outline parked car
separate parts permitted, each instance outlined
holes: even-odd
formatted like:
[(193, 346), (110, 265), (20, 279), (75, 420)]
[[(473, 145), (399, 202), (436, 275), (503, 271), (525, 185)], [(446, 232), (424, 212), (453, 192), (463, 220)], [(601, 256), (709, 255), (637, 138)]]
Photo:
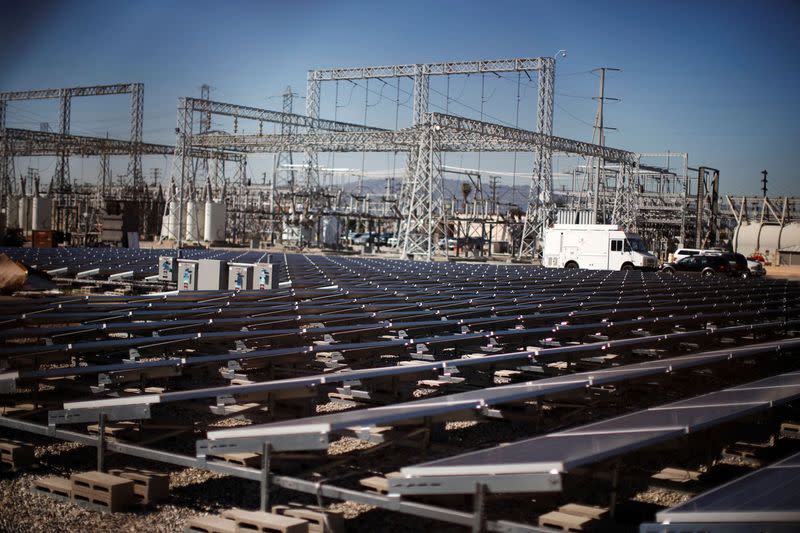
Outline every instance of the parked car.
[(384, 232), (379, 234), (376, 243), (380, 246), (387, 246), (388, 244), (389, 239), (393, 238), (395, 233), (391, 232)]
[(724, 253), (719, 256), (728, 261), (731, 270), (730, 275), (738, 277), (747, 278), (751, 276), (746, 257), (741, 254), (737, 253)]
[(758, 261), (747, 259), (747, 263), (749, 271), (750, 271), (750, 275), (754, 277), (758, 277), (765, 276), (767, 272), (762, 263)]
[(358, 239), (364, 233), (353, 231), (349, 231), (343, 238), (346, 244), (354, 244), (356, 239)]
[(698, 254), (686, 257), (676, 262), (664, 264), (660, 270), (666, 274), (674, 274), (678, 272), (698, 273), (704, 276), (725, 275), (729, 275), (732, 271), (729, 261), (720, 256)]
[(387, 246), (392, 247), (397, 247), (399, 244), (399, 238), (397, 237), (391, 237), (387, 239)]
[(377, 232), (371, 232), (367, 233), (362, 233), (353, 239), (353, 244), (358, 245), (373, 244), (377, 244), (378, 234)]
[(454, 238), (450, 238), (446, 239), (443, 238), (438, 241), (438, 246), (440, 250), (445, 250), (445, 242), (449, 250), (454, 250), (458, 243), (458, 240)]
[(702, 255), (703, 250), (699, 249), (689, 248), (678, 248), (672, 255), (672, 262), (677, 262), (686, 257), (689, 257), (695, 255)]

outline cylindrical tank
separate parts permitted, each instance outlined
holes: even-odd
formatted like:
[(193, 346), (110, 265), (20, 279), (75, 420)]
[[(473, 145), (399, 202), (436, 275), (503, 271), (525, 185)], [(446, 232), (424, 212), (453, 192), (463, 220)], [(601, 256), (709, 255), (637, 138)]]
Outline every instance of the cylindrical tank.
[(19, 228), (19, 199), (11, 196), (10, 195), (7, 199), (6, 213), (7, 227), (12, 228)]
[(52, 218), (51, 216), (52, 204), (52, 200), (48, 198), (36, 196), (32, 198), (31, 205), (31, 230), (50, 230)]
[(204, 220), (204, 231), (203, 240), (207, 242), (220, 242), (225, 240), (226, 207), (224, 203), (207, 201), (205, 207)]
[(187, 202), (186, 213), (186, 226), (185, 237), (187, 241), (199, 242), (200, 238), (199, 239), (197, 216), (197, 202), (192, 199)]
[(321, 221), (322, 225), (322, 241), (324, 246), (331, 247), (335, 247), (339, 245), (340, 231), (340, 218), (333, 216), (324, 216)]
[(782, 225), (762, 224), (759, 240), (760, 251), (765, 254), (765, 257), (774, 253), (778, 250), (781, 244), (781, 234), (783, 229)]
[(30, 208), (31, 198), (26, 196), (19, 197), (18, 206), (18, 227), (24, 231), (28, 231), (31, 229), (31, 225)]
[(177, 234), (179, 230), (178, 217), (179, 213), (179, 209), (178, 202), (172, 199), (169, 204), (169, 216), (167, 226), (168, 231), (167, 235), (169, 239), (177, 240)]
[(800, 246), (800, 223), (795, 222), (785, 225), (781, 233), (781, 237), (779, 249), (795, 246)]
[(170, 230), (169, 226), (170, 222), (170, 217), (169, 213), (165, 213), (162, 217), (161, 234), (161, 239), (168, 239), (170, 236)]
[(197, 234), (197, 241), (200, 242), (201, 238), (205, 236), (205, 220), (206, 202), (199, 202), (198, 200), (197, 205), (197, 219), (196, 217), (198, 227)]
[(744, 255), (748, 256), (759, 250), (759, 240), (762, 223), (742, 223), (737, 226), (734, 233), (734, 237), (733, 246), (735, 251)]
[(782, 226), (775, 223), (749, 223), (745, 222), (737, 226), (734, 233), (734, 250), (747, 256), (757, 252), (762, 254), (769, 260), (774, 260), (777, 256), (777, 251), (783, 248), (800, 245), (800, 223), (795, 222)]

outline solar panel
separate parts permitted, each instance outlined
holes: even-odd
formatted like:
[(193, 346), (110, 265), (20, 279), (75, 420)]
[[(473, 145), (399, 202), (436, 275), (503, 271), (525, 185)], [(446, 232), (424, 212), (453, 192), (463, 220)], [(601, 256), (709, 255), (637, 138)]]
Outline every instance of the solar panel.
[[(305, 425), (312, 424), (316, 427), (324, 427), (328, 433), (354, 428), (378, 426), (415, 418), (430, 417), (475, 410), (483, 407), (518, 401), (598, 385), (662, 374), (672, 368), (686, 368), (734, 358), (768, 353), (776, 350), (800, 347), (800, 338), (746, 347), (712, 351), (685, 361), (678, 357), (593, 372), (583, 372), (525, 383), (500, 386), (380, 407), (337, 413), (297, 420), (292, 420), (248, 427), (244, 430), (209, 431), (207, 436), (209, 441), (279, 434), (283, 431), (297, 432)], [(746, 408), (741, 406), (702, 410), (709, 415), (678, 408), (640, 419), (635, 418), (639, 413), (616, 419), (618, 426), (609, 421), (610, 427), (599, 427), (596, 431), (610, 433), (635, 429), (646, 423), (647, 431), (663, 429), (681, 431), (688, 425), (693, 427), (729, 416), (739, 416)], [(504, 446), (499, 453), (509, 452), (515, 446), (526, 447), (525, 440), (523, 444)], [(442, 460), (460, 462), (460, 457)], [(593, 431), (592, 426), (585, 426), (587, 432)], [(479, 467), (481, 463), (477, 461), (470, 466)], [(255, 443), (241, 443), (244, 448)], [(537, 457), (538, 449), (529, 456)], [(529, 471), (549, 471), (550, 468)], [(439, 475), (438, 469), (431, 475)], [(518, 464), (508, 468), (519, 468)], [(500, 468), (496, 463), (492, 468)]]
[(765, 527), (766, 523), (778, 522), (800, 524), (800, 452), (784, 460), (701, 494), (681, 504), (656, 514), (656, 521), (678, 527), (683, 523), (740, 523), (753, 522)]
[[(694, 432), (734, 419), (765, 410), (800, 397), (800, 373), (788, 373), (690, 399), (653, 408), (571, 429), (484, 450), (455, 456), (401, 469), (404, 479), (391, 480), (391, 489), (402, 494), (407, 490), (418, 494), (421, 480), (427, 476), (453, 476), (453, 481), (444, 492), (472, 492), (478, 476), (556, 472), (563, 472), (688, 433)], [(764, 396), (747, 396), (745, 401), (730, 397), (730, 391), (747, 392), (755, 389), (770, 392)], [(463, 482), (463, 476), (469, 476), (469, 483)], [(444, 491), (439, 487), (432, 492)]]

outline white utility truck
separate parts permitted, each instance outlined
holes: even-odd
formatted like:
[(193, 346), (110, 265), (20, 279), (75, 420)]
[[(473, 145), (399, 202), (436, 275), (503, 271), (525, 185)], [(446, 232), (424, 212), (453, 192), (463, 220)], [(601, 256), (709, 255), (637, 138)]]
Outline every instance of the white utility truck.
[(624, 232), (618, 225), (583, 224), (556, 224), (544, 231), (543, 265), (547, 267), (570, 268), (579, 268), (599, 270), (655, 269), (657, 264), (656, 257), (649, 252), (639, 235)]

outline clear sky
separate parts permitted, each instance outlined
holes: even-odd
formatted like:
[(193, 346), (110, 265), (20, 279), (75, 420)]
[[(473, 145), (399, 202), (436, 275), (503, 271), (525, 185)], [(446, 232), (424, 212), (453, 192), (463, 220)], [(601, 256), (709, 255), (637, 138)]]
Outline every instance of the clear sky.
[[(173, 143), (177, 97), (185, 95), (198, 96), (201, 83), (211, 84), (213, 99), (280, 109), (280, 94), (288, 84), (303, 96), (307, 70), (315, 68), (552, 55), (564, 48), (569, 54), (557, 62), (555, 134), (591, 141), (599, 79), (590, 70), (602, 66), (622, 68), (606, 78), (606, 95), (622, 99), (606, 107), (605, 123), (618, 129), (607, 134), (607, 145), (631, 150), (688, 152), (691, 166), (706, 165), (721, 169), (722, 193), (758, 194), (761, 169), (769, 170), (769, 195), (800, 195), (796, 151), (800, 145), (798, 87), (800, 80), (800, 1), (781, 1), (479, 1), (438, 1), (368, 2), (172, 1), (3, 1), (0, 22), (0, 91), (140, 81), (145, 83), (145, 141)], [(484, 118), (534, 129), (535, 79), (520, 78), (520, 119), (516, 115), (517, 75), (474, 77), (432, 81), (431, 108), (478, 118), (483, 99)], [(400, 104), (396, 104), (396, 85), (373, 80), (370, 86), (341, 83), (335, 105), (336, 88), (330, 83), (323, 87), (323, 116), (361, 123), (366, 109), (369, 124), (393, 126), (398, 111), (400, 126), (408, 122), (410, 80), (401, 81)], [(127, 102), (119, 97), (75, 100), (72, 113), (74, 133), (126, 137)], [(38, 128), (41, 121), (57, 124), (56, 102), (10, 105), (8, 126)], [(457, 163), (509, 170), (510, 159), (484, 155), (482, 162), (468, 155)], [(367, 159), (367, 170), (387, 169), (390, 163), (384, 155)], [(338, 156), (322, 163), (361, 165), (360, 157)], [(45, 162), (31, 161), (48, 179)], [(304, 100), (297, 96), (295, 111), (304, 110)], [(163, 163), (147, 160), (145, 170)], [(230, 124), (216, 123), (215, 128), (230, 129)], [(82, 172), (73, 160), (73, 176)], [(250, 170), (260, 176), (258, 162)]]

